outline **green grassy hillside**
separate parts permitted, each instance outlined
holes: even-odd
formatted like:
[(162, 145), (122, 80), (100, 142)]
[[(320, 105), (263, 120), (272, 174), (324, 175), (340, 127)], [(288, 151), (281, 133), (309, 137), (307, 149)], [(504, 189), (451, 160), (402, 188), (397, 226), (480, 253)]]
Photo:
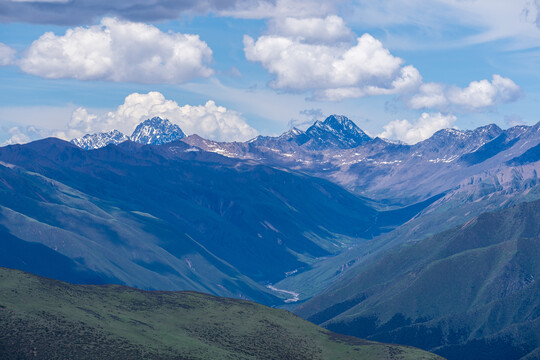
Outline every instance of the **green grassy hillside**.
[(74, 285), (0, 267), (0, 358), (5, 359), (377, 359), (441, 359), (435, 355), (414, 348), (373, 342), (336, 334), (308, 322), (286, 311), (273, 309), (251, 302), (218, 297), (192, 292), (151, 292), (115, 285)]

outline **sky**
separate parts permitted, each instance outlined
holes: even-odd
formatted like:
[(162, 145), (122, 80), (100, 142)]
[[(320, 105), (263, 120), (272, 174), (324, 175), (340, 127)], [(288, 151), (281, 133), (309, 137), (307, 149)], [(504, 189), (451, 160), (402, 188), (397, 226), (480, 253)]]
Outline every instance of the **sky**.
[(522, 124), (531, 125), (540, 121), (540, 0), (355, 0), (349, 1), (271, 0), (0, 0), (0, 145), (22, 143), (50, 136), (69, 140), (86, 134), (117, 129), (129, 136), (139, 122), (154, 116), (162, 116), (179, 125), (185, 133), (220, 141), (244, 141), (259, 135), (278, 135), (294, 126), (302, 129), (332, 114), (346, 115), (370, 135), (414, 143), (427, 138), (442, 128), (471, 129), (492, 123), (504, 128)]

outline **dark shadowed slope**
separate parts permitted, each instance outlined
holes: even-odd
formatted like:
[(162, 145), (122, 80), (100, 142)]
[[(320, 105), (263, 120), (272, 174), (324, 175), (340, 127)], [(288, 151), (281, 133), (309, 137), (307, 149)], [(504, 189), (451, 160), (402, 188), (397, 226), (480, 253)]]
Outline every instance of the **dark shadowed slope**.
[(484, 214), (462, 226), (424, 240), (399, 246), (352, 268), (325, 292), (297, 308), (298, 314), (338, 332), (385, 341), (402, 343), (430, 350), (452, 359), (519, 359), (534, 351), (540, 344), (540, 289), (538, 280), (540, 273), (540, 201), (522, 204), (497, 212)]
[(437, 356), (414, 348), (372, 342), (332, 333), (283, 310), (276, 310), (251, 302), (216, 297), (193, 292), (147, 292), (120, 286), (90, 286), (72, 285), (0, 267), (0, 359), (51, 359), (55, 358), (98, 359), (302, 359), (308, 360), (323, 359), (396, 359), (441, 359)]
[(249, 298), (266, 303), (274, 303), (279, 300), (265, 289), (216, 256), (185, 234), (179, 232), (169, 224), (146, 213), (128, 208), (121, 209), (114, 204), (86, 194), (54, 180), (19, 169), (0, 166), (0, 242), (2, 249), (0, 264), (63, 280), (75, 283), (101, 284), (105, 282), (123, 284), (151, 289), (194, 290), (229, 296)]
[(156, 289), (191, 289), (220, 295), (244, 297), (271, 304), (266, 290), (255, 282), (274, 282), (283, 278), (287, 272), (305, 270), (317, 258), (338, 253), (352, 244), (390, 229), (406, 219), (378, 215), (369, 202), (328, 181), (297, 173), (228, 158), (194, 148), (182, 142), (174, 142), (159, 146), (148, 146), (127, 141), (117, 146), (112, 145), (97, 150), (85, 151), (67, 142), (51, 138), (28, 144), (0, 148), (2, 180), (0, 184), (0, 222), (12, 236), (24, 241), (40, 243), (75, 261), (85, 268), (128, 285)]

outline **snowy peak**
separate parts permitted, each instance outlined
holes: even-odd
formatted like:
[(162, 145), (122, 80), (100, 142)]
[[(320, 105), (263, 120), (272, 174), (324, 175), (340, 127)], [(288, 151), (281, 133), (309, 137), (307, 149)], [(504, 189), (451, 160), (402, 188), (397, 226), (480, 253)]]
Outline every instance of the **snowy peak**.
[(131, 136), (131, 141), (149, 145), (160, 145), (184, 138), (185, 135), (178, 125), (173, 124), (167, 119), (162, 119), (159, 117), (155, 117), (147, 120), (138, 125)]
[(445, 129), (439, 130), (432, 135), (432, 138), (454, 138), (467, 137), (467, 131), (463, 131), (456, 129), (451, 128), (447, 128)]
[(483, 136), (494, 138), (500, 135), (503, 131), (500, 127), (495, 124), (488, 124), (488, 125), (476, 128), (477, 129), (472, 130), (473, 134)]
[(88, 134), (82, 137), (71, 140), (71, 144), (72, 143), (81, 148), (85, 150), (91, 150), (101, 148), (111, 144), (115, 145), (123, 142), (129, 140), (129, 137), (125, 135), (117, 130), (112, 130), (112, 131), (100, 133), (92, 134)]
[(292, 128), (286, 132), (280, 135), (279, 138), (288, 140), (288, 139), (303, 135), (305, 134), (303, 131), (295, 127)]
[(436, 140), (449, 140), (453, 141), (460, 140), (471, 140), (488, 141), (500, 135), (503, 131), (501, 128), (494, 124), (490, 124), (485, 126), (480, 127), (473, 130), (460, 130), (451, 128), (443, 129), (438, 131), (429, 139)]
[(119, 144), (127, 140), (143, 144), (159, 145), (181, 139), (186, 136), (179, 127), (166, 119), (162, 119), (158, 117), (146, 120), (138, 125), (130, 138), (117, 130), (93, 134), (88, 134), (83, 137), (71, 140), (71, 142), (82, 149), (89, 150), (101, 148), (111, 144)]
[(313, 140), (310, 142), (316, 147), (336, 147), (344, 149), (356, 147), (372, 140), (369, 136), (362, 131), (357, 125), (345, 116), (335, 115), (331, 115), (322, 122), (317, 120), (306, 132), (306, 135)]
[(417, 154), (425, 157), (434, 159), (438, 161), (452, 161), (466, 154), (473, 152), (496, 138), (504, 132), (496, 124), (491, 124), (472, 130), (460, 130), (451, 128), (439, 130), (431, 137), (412, 146)]
[(307, 142), (309, 139), (305, 132), (295, 127), (294, 127), (289, 130), (278, 137), (277, 139), (279, 142), (283, 142), (294, 143), (298, 145), (301, 145)]

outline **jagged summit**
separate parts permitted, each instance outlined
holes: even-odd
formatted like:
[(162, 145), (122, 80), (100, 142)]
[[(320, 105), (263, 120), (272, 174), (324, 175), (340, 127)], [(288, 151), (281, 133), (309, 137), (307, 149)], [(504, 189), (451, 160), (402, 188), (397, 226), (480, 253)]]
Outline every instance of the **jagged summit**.
[(282, 134), (276, 139), (279, 141), (285, 141), (289, 143), (293, 142), (299, 145), (306, 143), (309, 139), (308, 135), (303, 131), (295, 127), (294, 127)]
[(158, 145), (170, 142), (184, 138), (185, 135), (178, 125), (172, 123), (167, 119), (163, 119), (159, 117), (154, 117), (147, 120), (138, 125), (131, 136), (132, 141), (144, 144)]
[(494, 123), (479, 127), (473, 130), (472, 131), (476, 133), (489, 133), (497, 135), (503, 132), (503, 131), (500, 127), (495, 124), (492, 124)]
[(460, 138), (481, 137), (494, 138), (501, 134), (503, 131), (500, 127), (495, 124), (487, 124), (489, 125), (482, 126), (472, 130), (462, 130), (451, 128), (442, 129), (434, 133), (432, 137), (434, 139), (453, 137), (454, 138)]
[(154, 117), (144, 121), (138, 125), (131, 136), (125, 135), (118, 130), (114, 130), (106, 132), (92, 134), (88, 134), (82, 137), (71, 140), (72, 143), (83, 149), (88, 150), (96, 149), (104, 147), (110, 144), (116, 145), (128, 140), (147, 145), (160, 145), (184, 138), (185, 135), (178, 125), (173, 124), (167, 119), (163, 119), (159, 117)]
[(130, 138), (117, 130), (113, 130), (107, 132), (92, 134), (86, 134), (85, 136), (71, 140), (71, 144), (72, 143), (83, 149), (88, 150), (96, 149), (104, 147), (110, 144), (118, 144), (128, 140)]
[(305, 134), (305, 132), (295, 127), (294, 127), (280, 135), (279, 138), (289, 139), (290, 138)]
[(327, 147), (350, 148), (356, 147), (372, 140), (368, 135), (364, 132), (352, 121), (345, 116), (337, 115), (331, 115), (323, 121), (317, 121), (305, 132), (308, 137), (311, 138), (311, 145), (315, 148)]

